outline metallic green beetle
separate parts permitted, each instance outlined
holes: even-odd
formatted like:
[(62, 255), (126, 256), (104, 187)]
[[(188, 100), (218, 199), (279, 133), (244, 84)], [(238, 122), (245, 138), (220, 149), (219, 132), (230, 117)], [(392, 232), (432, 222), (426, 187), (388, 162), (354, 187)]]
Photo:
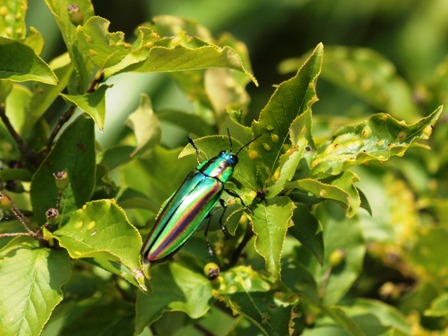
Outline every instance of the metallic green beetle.
[[(161, 261), (171, 256), (187, 242), (219, 201), (224, 207), (224, 203), (220, 198), (224, 189), (232, 196), (239, 196), (225, 189), (224, 185), (231, 177), (238, 162), (238, 155), (240, 151), (259, 137), (255, 138), (239, 149), (237, 153), (232, 153), (232, 143), (229, 133), (230, 149), (222, 151), (210, 160), (200, 163), (185, 179), (179, 188), (167, 201), (159, 212), (155, 223), (141, 251), (145, 263), (152, 263)], [(192, 139), (187, 138), (195, 149), (198, 159), (199, 151)], [(224, 233), (226, 233), (225, 227), (222, 226)]]

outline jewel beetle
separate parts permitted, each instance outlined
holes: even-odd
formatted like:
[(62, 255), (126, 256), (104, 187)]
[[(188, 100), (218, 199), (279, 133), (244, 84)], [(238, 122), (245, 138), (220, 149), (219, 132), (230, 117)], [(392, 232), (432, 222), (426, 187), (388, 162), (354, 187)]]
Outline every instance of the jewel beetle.
[[(253, 139), (239, 149), (235, 154), (232, 150), (232, 141), (228, 130), (230, 150), (223, 150), (215, 157), (200, 163), (199, 158), (199, 150), (192, 139), (187, 138), (196, 151), (198, 165), (185, 179), (177, 190), (168, 199), (161, 208), (156, 218), (156, 222), (152, 228), (141, 251), (142, 256), (145, 263), (153, 263), (163, 261), (178, 251), (197, 230), (205, 218), (209, 216), (214, 207), (220, 202), (225, 212), (225, 205), (221, 197), (224, 190), (232, 196), (242, 199), (232, 191), (225, 189), (225, 184), (231, 177), (238, 162), (238, 153), (259, 137)], [(223, 232), (227, 235), (225, 226), (221, 225)], [(220, 218), (220, 223), (223, 217), (224, 211)]]

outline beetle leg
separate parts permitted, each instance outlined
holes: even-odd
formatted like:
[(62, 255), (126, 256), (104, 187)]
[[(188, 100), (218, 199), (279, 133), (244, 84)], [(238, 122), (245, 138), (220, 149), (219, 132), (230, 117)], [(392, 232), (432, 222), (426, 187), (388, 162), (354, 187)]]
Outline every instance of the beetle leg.
[(208, 220), (204, 233), (206, 244), (208, 251), (209, 255), (212, 256), (213, 256), (213, 251), (209, 242), (208, 237), (208, 231), (209, 229), (212, 216), (210, 214), (206, 217), (208, 217)]
[(243, 207), (246, 207), (253, 215), (253, 210), (245, 204), (242, 198), (238, 194), (233, 191), (226, 189), (224, 189), (228, 194), (239, 199)]
[(199, 159), (200, 152), (193, 140), (192, 138), (188, 137), (187, 138), (188, 140), (191, 145), (192, 145), (196, 152), (196, 158), (199, 165), (201, 163)]
[(223, 219), (225, 212), (227, 208), (227, 205), (226, 205), (224, 200), (223, 199), (219, 199), (219, 201), (222, 207), (223, 207), (223, 211), (219, 219), (219, 222), (221, 226), (221, 229), (224, 234), (226, 239), (229, 239), (229, 234), (227, 229), (225, 225), (224, 223), (223, 225)]

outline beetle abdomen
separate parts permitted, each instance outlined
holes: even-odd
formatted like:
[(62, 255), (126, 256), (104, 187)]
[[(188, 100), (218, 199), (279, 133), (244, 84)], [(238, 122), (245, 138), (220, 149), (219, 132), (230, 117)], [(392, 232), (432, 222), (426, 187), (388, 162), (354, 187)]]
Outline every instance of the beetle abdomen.
[(168, 257), (177, 251), (192, 235), (199, 227), (203, 221), (218, 202), (224, 188), (223, 183), (216, 179), (205, 175), (197, 171), (193, 171), (185, 180), (179, 189), (173, 194), (164, 208), (159, 214), (146, 242), (143, 252), (145, 259), (150, 262), (160, 261)]

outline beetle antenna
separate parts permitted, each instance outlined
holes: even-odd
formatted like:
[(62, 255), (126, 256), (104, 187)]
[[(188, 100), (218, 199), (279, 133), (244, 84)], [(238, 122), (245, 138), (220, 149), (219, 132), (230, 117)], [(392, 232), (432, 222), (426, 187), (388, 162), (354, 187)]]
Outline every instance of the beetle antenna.
[(192, 138), (188, 137), (187, 138), (189, 143), (192, 145), (196, 152), (196, 158), (199, 165), (200, 163), (199, 157), (200, 153), (200, 152), (193, 140)]
[(237, 152), (236, 154), (238, 157), (238, 155), (241, 151), (241, 150), (250, 145), (250, 144), (256, 140), (261, 137), (261, 134), (251, 140), (240, 148)]
[(230, 152), (234, 151), (233, 150), (233, 145), (230, 134), (229, 128), (227, 128), (227, 131), (230, 144)]

